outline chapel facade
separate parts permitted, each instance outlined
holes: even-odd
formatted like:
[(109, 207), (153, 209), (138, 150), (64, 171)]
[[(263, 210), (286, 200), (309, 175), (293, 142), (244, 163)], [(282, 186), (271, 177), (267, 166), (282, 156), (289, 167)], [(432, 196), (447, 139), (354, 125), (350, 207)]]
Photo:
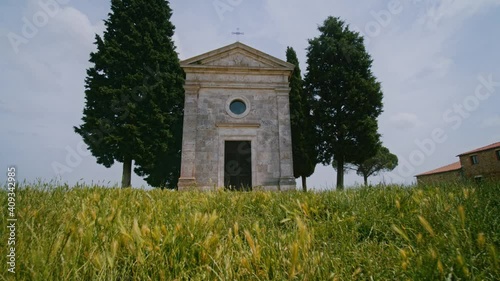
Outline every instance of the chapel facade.
[(264, 53), (239, 42), (232, 44), (204, 54), (182, 61), (181, 66), (186, 73), (185, 90), (184, 126), (183, 130), (181, 174), (178, 185), (179, 190), (195, 189), (202, 190), (211, 190), (217, 187), (225, 187), (232, 190), (290, 190), (295, 189), (295, 181), (293, 171), (289, 100), (289, 81), (294, 65)]

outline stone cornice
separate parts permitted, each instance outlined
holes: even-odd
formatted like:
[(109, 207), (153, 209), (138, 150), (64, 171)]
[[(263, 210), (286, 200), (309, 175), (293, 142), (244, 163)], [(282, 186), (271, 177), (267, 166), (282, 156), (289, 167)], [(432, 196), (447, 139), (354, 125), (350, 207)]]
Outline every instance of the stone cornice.
[(279, 88), (275, 88), (275, 91), (278, 96), (288, 96), (291, 90), (291, 88), (289, 87), (277, 87)]
[(218, 123), (217, 122), (216, 127), (221, 128), (260, 128), (261, 125), (258, 123)]
[(289, 70), (280, 68), (251, 67), (244, 67), (236, 66), (238, 67), (228, 66), (215, 66), (193, 65), (183, 66), (184, 71), (187, 73), (220, 74), (244, 74), (249, 75), (247, 74), (270, 75), (278, 75), (289, 76), (291, 72)]
[[(189, 85), (190, 89), (208, 88), (227, 89), (248, 89), (267, 90), (271, 90), (276, 91), (276, 89), (284, 89), (276, 92), (278, 92), (283, 95), (288, 95), (290, 88), (281, 88), (280, 85), (282, 83), (268, 83), (270, 84), (262, 83), (240, 83), (218, 82), (189, 82), (194, 84)], [(196, 92), (189, 92), (192, 93), (198, 93), (197, 89)]]

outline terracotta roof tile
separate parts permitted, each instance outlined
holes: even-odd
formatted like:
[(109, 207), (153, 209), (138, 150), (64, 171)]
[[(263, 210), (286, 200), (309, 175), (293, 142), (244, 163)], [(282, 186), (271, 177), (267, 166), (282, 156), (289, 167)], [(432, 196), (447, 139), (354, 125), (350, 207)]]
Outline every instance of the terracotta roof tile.
[(500, 148), (500, 142), (495, 142), (497, 143), (490, 144), (490, 145), (475, 149), (458, 155), (459, 156), (475, 153), (487, 150), (496, 148)]
[(441, 167), (424, 173), (417, 175), (416, 176), (416, 177), (421, 176), (434, 174), (446, 172), (453, 171), (461, 169), (461, 165), (460, 161)]

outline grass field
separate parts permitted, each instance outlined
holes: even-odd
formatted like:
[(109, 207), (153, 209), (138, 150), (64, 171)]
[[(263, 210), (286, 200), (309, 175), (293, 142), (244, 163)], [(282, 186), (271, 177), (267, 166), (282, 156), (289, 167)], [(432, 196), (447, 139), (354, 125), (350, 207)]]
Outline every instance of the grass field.
[(482, 185), (435, 186), (408, 188), (395, 187), (371, 188), (333, 192), (304, 193), (298, 192), (275, 193), (263, 192), (238, 193), (218, 191), (208, 193), (110, 189), (95, 187), (78, 187), (20, 186), (16, 195), (16, 274), (7, 273), (7, 195), (5, 188), (0, 194), (0, 200), (5, 207), (1, 214), (1, 234), (2, 252), (0, 259), (2, 280), (153, 280), (446, 280), (500, 280), (500, 183)]

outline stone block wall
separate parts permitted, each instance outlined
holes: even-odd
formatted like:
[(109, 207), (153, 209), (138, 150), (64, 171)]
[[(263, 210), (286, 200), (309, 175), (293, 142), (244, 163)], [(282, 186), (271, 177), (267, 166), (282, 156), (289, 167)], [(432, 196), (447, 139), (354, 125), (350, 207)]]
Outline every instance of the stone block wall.
[(431, 184), (452, 183), (454, 183), (461, 182), (463, 179), (461, 170), (454, 170), (456, 171), (451, 171), (433, 174), (417, 176), (417, 181), (419, 185), (422, 184), (426, 185)]
[[(500, 181), (500, 160), (495, 152), (499, 150), (498, 148), (496, 149), (492, 149), (471, 154), (461, 155), (460, 160), (465, 178), (467, 179), (474, 180), (475, 177), (482, 176), (484, 180), (495, 180)], [(477, 164), (472, 164), (471, 156), (476, 156), (478, 160)]]

